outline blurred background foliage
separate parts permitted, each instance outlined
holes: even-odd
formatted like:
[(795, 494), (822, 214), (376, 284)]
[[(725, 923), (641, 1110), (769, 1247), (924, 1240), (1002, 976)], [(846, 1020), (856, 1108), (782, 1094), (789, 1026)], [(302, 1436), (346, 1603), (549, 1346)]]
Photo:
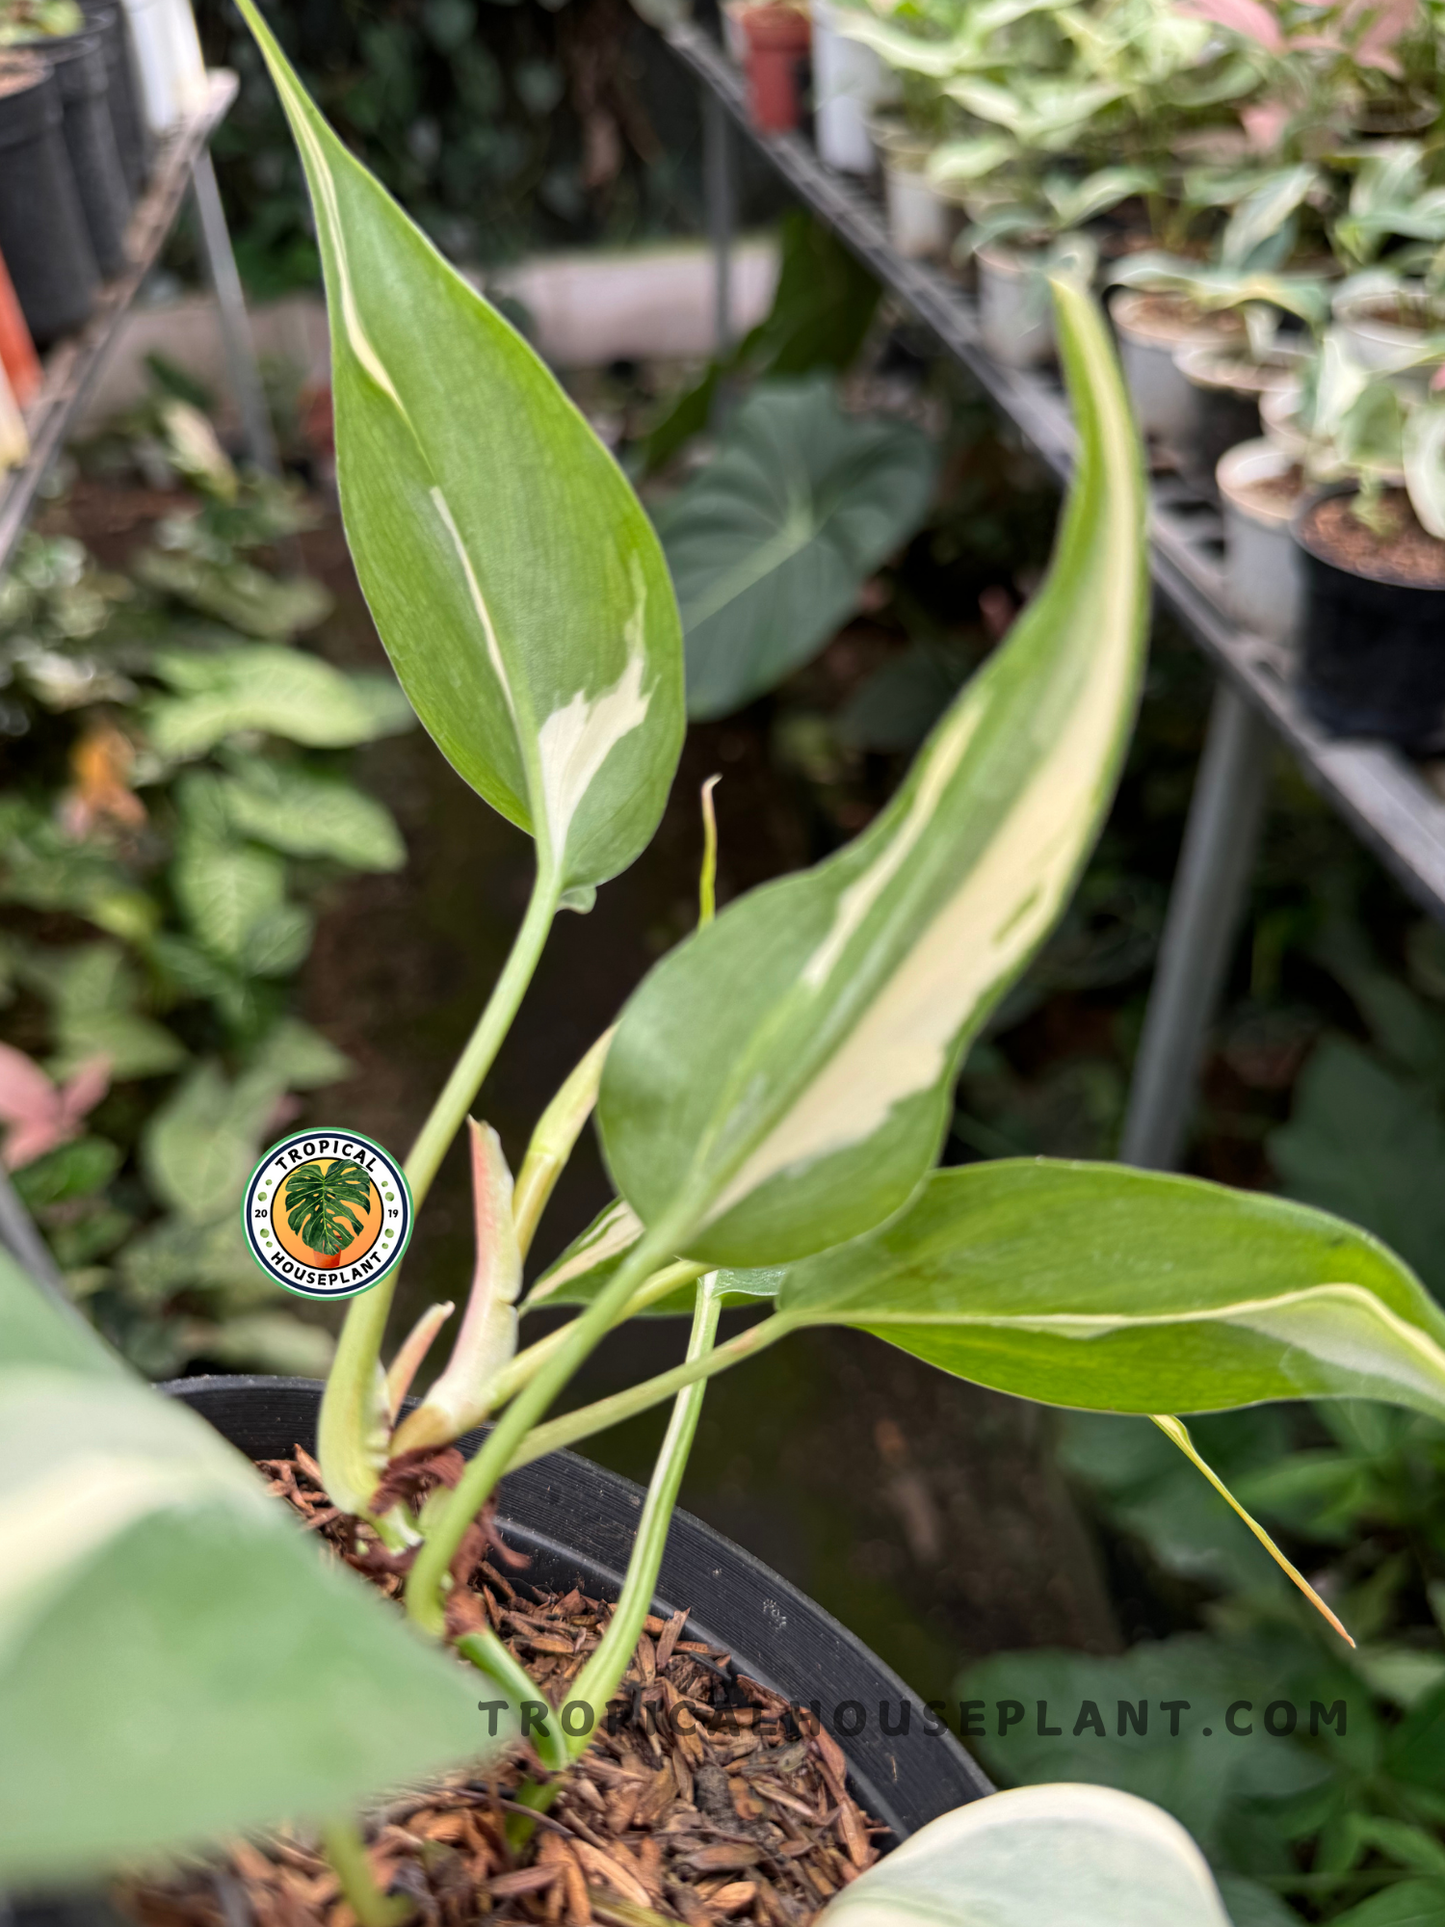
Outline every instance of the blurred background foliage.
[[(489, 268), (541, 247), (634, 243), (697, 230), (701, 220), (700, 136), (692, 90), (677, 87), (674, 62), (624, 0), (304, 0), (270, 11), (274, 28), (322, 110), (450, 258)], [(241, 97), (215, 138), (213, 149), (243, 275), (253, 296), (270, 296), (320, 280), (299, 160), (256, 50), (229, 0), (198, 0), (197, 13), (207, 59), (241, 74)]]

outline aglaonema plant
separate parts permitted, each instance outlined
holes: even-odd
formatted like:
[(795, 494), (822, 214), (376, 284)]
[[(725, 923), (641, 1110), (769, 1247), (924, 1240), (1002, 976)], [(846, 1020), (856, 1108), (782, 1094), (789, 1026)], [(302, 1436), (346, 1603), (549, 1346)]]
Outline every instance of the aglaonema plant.
[[(375, 1892), (350, 1814), (386, 1787), (516, 1747), (531, 1683), (499, 1641), (458, 1611), (452, 1560), (509, 1469), (667, 1399), (673, 1406), (616, 1611), (570, 1690), (568, 1729), (545, 1724), (522, 1804), (542, 1810), (621, 1684), (648, 1609), (707, 1378), (810, 1324), (857, 1326), (961, 1377), (1045, 1402), (1150, 1416), (1193, 1456), (1179, 1413), (1299, 1396), (1375, 1397), (1445, 1416), (1445, 1319), (1404, 1265), (1375, 1240), (1324, 1213), (1183, 1178), (1037, 1159), (937, 1170), (955, 1075), (972, 1039), (1062, 911), (1108, 807), (1138, 697), (1147, 612), (1142, 461), (1111, 345), (1089, 296), (1062, 276), (1053, 292), (1079, 440), (1076, 471), (1046, 584), (936, 728), (894, 800), (853, 844), (712, 914), (711, 857), (704, 864), (699, 930), (654, 968), (544, 1112), (514, 1180), (495, 1132), (471, 1120), (477, 1266), (449, 1363), (409, 1412), (404, 1394), (453, 1307), (433, 1306), (383, 1369), (391, 1278), (353, 1301), (322, 1408), (318, 1456), (330, 1499), (406, 1568), (406, 1619), (306, 1546), (240, 1460), (197, 1420), (133, 1382), (76, 1317), (0, 1266), (0, 1882), (42, 1884), (289, 1818), (317, 1822), (361, 1927), (384, 1927), (401, 1906)], [(290, 116), (312, 190), (330, 305), (341, 501), (359, 574), (403, 689), (457, 771), (536, 840), (534, 897), (485, 1011), (406, 1161), (418, 1203), (464, 1122), (561, 907), (579, 909), (648, 843), (672, 777), (682, 730), (682, 653), (676, 606), (655, 535), (621, 475), (532, 352), (439, 257), (317, 115), (249, 0), (241, 0)], [(998, 1919), (1226, 1925), (1208, 1870), (1178, 1827), (1144, 1803), (1089, 1788), (1012, 1794), (934, 1824), (832, 1902), (837, 1916)], [(602, 1337), (626, 1318), (691, 1310), (685, 1363), (600, 1403), (548, 1421), (547, 1409)], [(557, 1176), (594, 1111), (617, 1200), (524, 1298), (523, 1261)], [(421, 1460), (489, 1417), (493, 1425), (455, 1486), (414, 1509), (376, 1496), (398, 1456)], [(521, 1349), (518, 1319), (537, 1304), (576, 1306), (571, 1322)], [(474, 1715), (477, 1675), (511, 1709), (488, 1738)], [(762, 1308), (760, 1320), (719, 1345), (718, 1313), (730, 1301)]]

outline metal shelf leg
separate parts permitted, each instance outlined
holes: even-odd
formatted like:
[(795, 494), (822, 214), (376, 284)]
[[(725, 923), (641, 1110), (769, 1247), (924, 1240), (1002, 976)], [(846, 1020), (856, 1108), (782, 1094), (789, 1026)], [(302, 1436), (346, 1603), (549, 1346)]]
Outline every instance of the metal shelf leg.
[(1259, 713), (1221, 681), (1215, 694), (1130, 1090), (1120, 1153), (1123, 1162), (1144, 1168), (1173, 1170), (1182, 1156), (1195, 1099), (1196, 1081), (1206, 1030), (1218, 1002), (1256, 850), (1266, 789), (1271, 735)]
[(228, 374), (241, 419), (242, 433), (248, 454), (258, 469), (279, 476), (281, 467), (251, 335), (242, 290), (209, 150), (203, 146), (192, 165), (192, 184), (208, 272), (217, 301)]
[(704, 126), (703, 172), (709, 235), (714, 257), (714, 322), (715, 354), (721, 358), (731, 345), (732, 331), (731, 268), (736, 216), (735, 205), (733, 136), (727, 112), (716, 96), (709, 91), (703, 94)]

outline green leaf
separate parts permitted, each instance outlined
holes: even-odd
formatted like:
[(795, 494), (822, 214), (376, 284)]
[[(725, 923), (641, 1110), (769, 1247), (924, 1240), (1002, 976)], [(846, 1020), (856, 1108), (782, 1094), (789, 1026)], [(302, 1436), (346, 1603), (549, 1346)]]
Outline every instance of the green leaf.
[(285, 1018), (273, 1026), (256, 1048), (248, 1065), (248, 1074), (274, 1078), (282, 1089), (294, 1091), (317, 1089), (343, 1081), (356, 1073), (356, 1064), (313, 1027), (297, 1019)]
[(7, 1551), (0, 1584), (0, 1874), (6, 1889), (80, 1881), (120, 1862), (196, 1846), (258, 1826), (322, 1818), (501, 1746), (515, 1726), (489, 1743), (467, 1670), (415, 1639), (392, 1608), (295, 1527), (249, 1465), (193, 1414), (145, 1389), (0, 1257), (0, 1509)]
[(602, 882), (632, 862), (656, 829), (679, 752), (683, 725), (680, 638), (675, 604), (656, 536), (620, 471), (536, 354), (428, 242), (319, 116), (250, 0), (241, 3), (282, 99), (310, 184), (328, 292), (339, 483), (346, 526), (361, 583), (394, 667), (420, 718), (459, 773), (500, 812), (535, 835), (541, 868), (560, 890)]
[(224, 783), (224, 800), (229, 823), (234, 831), (289, 855), (327, 857), (356, 870), (387, 872), (401, 868), (406, 859), (405, 843), (388, 809), (348, 783), (259, 759), (247, 759), (241, 771)]
[(936, 463), (928, 437), (908, 423), (844, 415), (826, 377), (763, 384), (740, 406), (716, 457), (665, 506), (658, 519), (685, 626), (689, 714), (704, 720), (732, 712), (807, 661), (855, 608), (863, 581), (918, 527), (933, 491)]
[(1436, 1292), (1445, 1292), (1445, 1198), (1438, 1177), (1445, 1164), (1445, 1126), (1433, 1093), (1416, 1079), (1387, 1067), (1354, 1040), (1329, 1035), (1313, 1050), (1296, 1085), (1290, 1122), (1269, 1135), (1269, 1156), (1291, 1196), (1356, 1221), (1396, 1248)]
[(205, 1324), (197, 1320), (187, 1321), (181, 1334), (190, 1354), (233, 1371), (257, 1371), (317, 1379), (324, 1378), (334, 1357), (335, 1341), (329, 1332), (290, 1313), (269, 1310), (232, 1316), (217, 1324)]
[(1332, 1927), (1445, 1927), (1445, 1880), (1405, 1880), (1332, 1917)]
[(57, 1048), (46, 1064), (53, 1077), (64, 1079), (87, 1061), (103, 1055), (110, 1060), (112, 1081), (158, 1075), (176, 1069), (187, 1057), (183, 1046), (167, 1029), (135, 1010), (140, 993), (136, 975), (117, 944), (97, 943), (58, 951), (52, 948), (34, 952), (22, 965), (24, 979), (50, 1001)]
[(258, 977), (289, 974), (304, 958), (311, 942), (312, 920), (306, 909), (285, 900), (285, 862), (273, 852), (192, 832), (183, 836), (170, 876), (180, 908), (200, 944), (220, 960)]
[(1241, 200), (1233, 212), (1218, 246), (1220, 266), (1235, 270), (1245, 267), (1265, 243), (1274, 238), (1320, 180), (1319, 169), (1312, 164), (1303, 163), (1267, 174), (1256, 189)]
[(113, 1177), (123, 1158), (119, 1147), (104, 1138), (88, 1136), (60, 1146), (13, 1174), (12, 1182), (23, 1201), (32, 1213), (49, 1205), (86, 1198), (100, 1191)]
[(1063, 1784), (1021, 1788), (977, 1800), (929, 1824), (843, 1889), (820, 1916), (825, 1927), (905, 1927), (910, 1921), (931, 1927), (1033, 1927), (1066, 1922), (1075, 1927), (1231, 1927), (1217, 1889), (1199, 1848), (1177, 1822), (1146, 1801), (1110, 1788)]
[(330, 614), (334, 599), (322, 583), (308, 576), (281, 581), (251, 564), (238, 561), (220, 564), (195, 555), (147, 550), (131, 563), (132, 572), (145, 585), (169, 595), (245, 634), (279, 641), (316, 626)]
[(237, 1204), (256, 1160), (260, 1133), (286, 1083), (270, 1073), (244, 1077), (232, 1087), (214, 1063), (198, 1065), (148, 1122), (142, 1140), (142, 1161), (149, 1183), (160, 1201), (192, 1222), (206, 1222)]
[(1445, 540), (1445, 400), (1418, 404), (1407, 413), (1403, 437), (1403, 456), (1406, 484), (1415, 514), (1427, 532), (1438, 539)]
[(627, 1005), (606, 1063), (597, 1115), (616, 1188), (650, 1228), (664, 1222), (681, 1256), (743, 1268), (780, 1262), (861, 1233), (901, 1207), (934, 1159), (947, 1124), (953, 1077), (971, 1038), (1046, 935), (1067, 900), (1112, 792), (1137, 696), (1146, 608), (1141, 457), (1112, 346), (1089, 297), (1063, 280), (1054, 283), (1060, 333), (1080, 435), (1080, 459), (1049, 577), (1009, 634), (942, 719), (895, 798), (858, 840), (810, 871), (772, 883), (733, 904), (655, 967)]
[(237, 1208), (240, 1197), (219, 1180), (212, 1195), (227, 1200), (217, 1208), (221, 1215), (200, 1221), (176, 1213), (147, 1228), (121, 1251), (116, 1265), (129, 1291), (141, 1305), (160, 1306), (178, 1291), (222, 1291), (232, 1298), (238, 1291), (245, 1296), (271, 1295), (272, 1287), (256, 1264), (245, 1241)]
[(155, 672), (184, 694), (156, 699), (149, 709), (148, 720), (153, 745), (162, 756), (178, 759), (197, 758), (227, 736), (244, 731), (264, 731), (310, 747), (346, 747), (401, 732), (412, 725), (412, 712), (392, 677), (382, 675), (345, 674), (314, 656), (277, 646), (257, 644), (198, 656), (158, 651)]
[(1370, 1396), (1445, 1418), (1445, 1317), (1407, 1267), (1377, 1240), (1336, 1218), (1277, 1198), (1119, 1166), (1008, 1160), (936, 1172), (907, 1211), (870, 1235), (790, 1267), (779, 1296), (779, 1315), (799, 1323), (831, 1322), (861, 1327), (956, 1375), (1046, 1403), (1136, 1413), (1204, 1411), (1280, 1398)]
[(372, 1182), (362, 1167), (349, 1160), (335, 1159), (323, 1167), (318, 1161), (299, 1165), (286, 1177), (285, 1206), (289, 1226), (309, 1249), (329, 1257), (339, 1253), (363, 1230), (364, 1214), (371, 1208)]

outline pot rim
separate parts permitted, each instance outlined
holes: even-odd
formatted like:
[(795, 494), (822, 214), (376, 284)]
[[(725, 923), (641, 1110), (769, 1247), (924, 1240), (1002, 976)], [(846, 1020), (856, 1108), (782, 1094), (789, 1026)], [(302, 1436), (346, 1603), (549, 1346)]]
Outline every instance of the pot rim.
[[(1268, 470), (1283, 472), (1299, 466), (1279, 445), (1264, 437), (1258, 437), (1237, 444), (1222, 455), (1216, 465), (1215, 478), (1220, 495), (1235, 512), (1256, 525), (1281, 534), (1288, 532), (1298, 508), (1299, 496), (1288, 507), (1272, 509), (1248, 501), (1241, 493), (1251, 479), (1267, 479)], [(1256, 465), (1265, 472), (1254, 476), (1236, 472)], [(1307, 484), (1301, 483), (1300, 497), (1310, 492)]]
[[(1214, 392), (1226, 393), (1257, 402), (1265, 394), (1286, 385), (1296, 377), (1290, 362), (1254, 362), (1247, 353), (1231, 354), (1228, 348), (1213, 340), (1189, 342), (1175, 350), (1173, 359), (1177, 368), (1193, 386)], [(1237, 371), (1249, 371), (1258, 378), (1254, 381), (1240, 379)]]
[(1210, 325), (1210, 316), (1196, 323), (1167, 327), (1140, 321), (1136, 311), (1144, 301), (1155, 298), (1151, 290), (1125, 288), (1116, 291), (1109, 303), (1109, 316), (1117, 332), (1123, 334), (1132, 344), (1171, 354), (1193, 347), (1214, 345), (1220, 341), (1237, 339), (1236, 330)]
[[(1357, 332), (1390, 346), (1410, 347), (1429, 331), (1428, 326), (1410, 327), (1361, 312), (1364, 307), (1389, 299), (1395, 291), (1381, 286), (1375, 289), (1343, 289), (1332, 296), (1331, 307), (1335, 319)], [(1425, 300), (1423, 280), (1403, 280), (1397, 291), (1410, 299), (1419, 290), (1419, 298)]]
[(1314, 561), (1341, 574), (1395, 589), (1411, 591), (1420, 595), (1445, 597), (1445, 583), (1433, 585), (1407, 579), (1383, 568), (1366, 572), (1341, 561), (1308, 539), (1305, 525), (1308, 517), (1317, 506), (1328, 499), (1358, 493), (1358, 484), (1350, 480), (1309, 488), (1304, 492), (1290, 520), (1290, 533), (1297, 546)]
[[(653, 1605), (668, 1615), (686, 1603), (693, 1635), (734, 1653), (743, 1671), (796, 1705), (823, 1699), (832, 1688), (835, 1708), (871, 1697), (925, 1709), (906, 1684), (853, 1633), (794, 1585), (701, 1520), (678, 1507), (673, 1514)], [(498, 1524), (537, 1558), (539, 1570), (565, 1571), (616, 1596), (645, 1493), (642, 1487), (565, 1449), (510, 1472), (501, 1491)], [(945, 1812), (995, 1789), (950, 1731), (925, 1735), (911, 1720), (903, 1736), (885, 1736), (872, 1718), (857, 1735), (836, 1732), (862, 1803), (901, 1839)], [(154, 1389), (191, 1405), (234, 1445), (228, 1425), (271, 1423), (278, 1440), (299, 1431), (310, 1450), (323, 1387), (321, 1380), (264, 1375), (209, 1375), (163, 1382)], [(482, 1427), (456, 1441), (465, 1456), (475, 1453), (490, 1428)], [(848, 1696), (837, 1681), (852, 1666), (856, 1691)], [(763, 1646), (766, 1662), (755, 1666), (749, 1649)]]

